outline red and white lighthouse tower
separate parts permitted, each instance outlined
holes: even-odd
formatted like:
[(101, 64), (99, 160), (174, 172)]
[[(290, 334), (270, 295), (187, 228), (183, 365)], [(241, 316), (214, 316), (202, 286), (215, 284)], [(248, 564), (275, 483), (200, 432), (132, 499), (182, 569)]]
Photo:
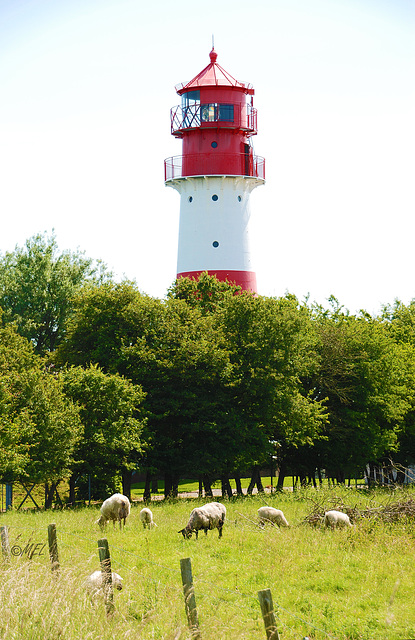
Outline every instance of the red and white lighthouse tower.
[(171, 134), (182, 139), (182, 155), (165, 159), (165, 184), (176, 189), (181, 195), (177, 273), (178, 278), (188, 276), (195, 278), (205, 271), (223, 281), (235, 282), (245, 290), (256, 292), (256, 276), (251, 263), (248, 227), (250, 215), (250, 194), (253, 189), (265, 182), (265, 159), (255, 156), (250, 138), (257, 133), (257, 112), (252, 103), (254, 92), (252, 85), (237, 81), (216, 62), (217, 54), (212, 47), (209, 64), (187, 84), (177, 85), (176, 90), (182, 100), (181, 105), (171, 108)]

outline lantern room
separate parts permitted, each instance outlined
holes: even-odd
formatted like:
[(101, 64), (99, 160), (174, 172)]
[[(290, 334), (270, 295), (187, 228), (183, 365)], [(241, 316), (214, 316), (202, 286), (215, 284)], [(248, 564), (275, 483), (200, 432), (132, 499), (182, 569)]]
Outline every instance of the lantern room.
[(253, 105), (254, 90), (252, 85), (237, 81), (217, 63), (217, 54), (213, 48), (210, 54), (210, 64), (188, 83), (176, 86), (176, 91), (181, 97), (181, 104), (171, 108), (171, 134), (182, 140), (182, 155), (166, 159), (165, 164), (165, 180), (198, 175), (241, 175), (265, 179), (265, 166), (264, 159), (254, 155), (251, 139), (257, 132), (257, 112)]

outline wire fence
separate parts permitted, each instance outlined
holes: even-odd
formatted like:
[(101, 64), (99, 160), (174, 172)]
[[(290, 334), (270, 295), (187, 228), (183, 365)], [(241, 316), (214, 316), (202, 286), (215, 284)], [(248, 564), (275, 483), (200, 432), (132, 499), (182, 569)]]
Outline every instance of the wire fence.
[[(166, 574), (175, 578), (178, 574), (178, 567), (162, 564), (114, 544), (109, 548), (106, 538), (97, 540), (95, 536), (84, 537), (75, 532), (56, 528), (56, 524), (49, 524), (47, 540), (44, 527), (0, 527), (3, 565), (11, 567), (13, 557), (23, 560), (50, 559), (52, 573), (59, 573), (61, 566), (60, 556), (62, 555), (71, 562), (82, 557), (82, 564), (95, 565), (104, 545), (108, 548), (108, 559), (99, 558), (102, 573), (115, 569), (133, 573), (136, 578), (146, 585), (145, 592), (151, 586), (171, 591), (173, 583), (166, 580)], [(214, 608), (224, 603), (242, 616), (246, 616), (246, 601), (250, 602), (252, 608), (260, 606), (264, 622), (267, 640), (279, 640), (278, 627), (285, 632), (291, 631), (291, 637), (300, 640), (307, 640), (308, 636), (298, 632), (290, 623), (290, 619), (295, 620), (301, 624), (306, 631), (317, 632), (326, 638), (337, 640), (335, 636), (295, 613), (290, 611), (279, 604), (273, 605), (271, 591), (267, 588), (254, 595), (243, 591), (239, 588), (224, 587), (208, 580), (192, 577), (190, 558), (185, 558), (180, 561), (182, 573), (182, 586), (178, 583), (173, 588), (178, 595), (183, 589), (185, 606), (189, 625), (193, 640), (201, 637), (196, 610), (196, 595), (199, 602), (209, 602)], [(109, 588), (105, 602), (108, 614), (112, 613), (114, 605), (107, 600), (112, 592)], [(80, 544), (74, 544), (76, 537), (76, 541), (85, 543), (86, 551), (80, 548)], [(146, 567), (151, 570), (151, 576), (146, 573)], [(183, 563), (187, 568), (187, 574), (183, 570)], [(267, 609), (267, 602), (272, 604)]]

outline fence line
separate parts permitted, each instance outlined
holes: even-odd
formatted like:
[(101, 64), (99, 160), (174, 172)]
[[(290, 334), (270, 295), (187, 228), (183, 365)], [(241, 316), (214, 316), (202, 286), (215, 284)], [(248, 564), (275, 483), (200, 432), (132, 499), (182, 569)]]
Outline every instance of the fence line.
[[(207, 580), (196, 578), (195, 583), (197, 585), (205, 584), (213, 587), (217, 590), (229, 594), (253, 600), (257, 602), (257, 598), (251, 594), (245, 593), (242, 591), (220, 586), (216, 583), (211, 582)], [(111, 545), (111, 548), (140, 560), (149, 565), (171, 572), (177, 573), (176, 569), (163, 565), (115, 545)], [(291, 616), (306, 626), (314, 630), (324, 634), (329, 638), (336, 640), (336, 637), (332, 635), (323, 629), (317, 627), (311, 623), (297, 615), (292, 613), (283, 607), (278, 603), (277, 608), (282, 611)], [(167, 588), (168, 586), (159, 580), (145, 575), (141, 573), (135, 568), (135, 574), (147, 581)], [(116, 564), (128, 570), (134, 570), (134, 568), (129, 567), (118, 560)], [(228, 600), (227, 603), (231, 605), (237, 610), (242, 611), (238, 605)], [(202, 596), (207, 596), (203, 591)], [(211, 593), (206, 597), (212, 597)], [(89, 539), (84, 538), (89, 543)], [(282, 624), (287, 625), (280, 620)]]
[[(57, 533), (55, 524), (50, 524), (48, 528), (49, 554), (52, 572), (57, 574), (60, 567), (58, 549), (58, 544)], [(191, 582), (194, 594), (195, 585), (211, 585), (218, 591), (241, 598), (248, 598), (258, 603), (258, 597), (243, 592), (238, 589), (233, 589), (221, 586), (206, 580), (198, 579), (194, 582), (192, 577)], [(124, 554), (137, 559), (149, 566), (156, 567), (165, 571), (173, 572), (177, 574), (178, 570), (172, 568), (158, 563), (133, 553), (121, 547), (115, 546), (112, 548)], [(282, 611), (308, 627), (323, 634), (327, 637), (336, 640), (336, 637), (286, 609), (277, 602), (276, 609), (278, 612)], [(171, 587), (158, 579), (140, 573), (136, 567), (130, 567), (124, 564), (121, 560), (117, 560), (114, 565), (121, 566), (127, 570), (134, 572), (135, 575), (150, 583), (157, 584), (167, 589)], [(6, 525), (1, 528), (1, 540), (2, 544), (3, 560), (7, 562), (7, 549), (10, 550), (9, 535), (9, 529)], [(108, 559), (105, 554), (109, 552), (108, 544), (105, 538), (98, 540), (98, 550), (101, 555), (101, 549), (105, 547), (105, 553), (103, 557), (100, 556), (101, 567), (107, 566), (105, 563)], [(61, 540), (61, 534), (66, 535), (74, 535), (72, 531), (59, 530), (59, 544), (80, 553), (78, 548)], [(191, 630), (193, 640), (201, 640), (200, 632), (196, 627), (194, 622), (192, 622)], [(107, 615), (111, 615), (114, 609), (113, 601), (105, 599), (106, 605)], [(278, 632), (269, 634), (267, 630), (267, 640), (279, 640)], [(275, 616), (284, 627), (291, 628), (287, 624), (283, 622), (278, 614), (274, 611), (274, 607), (271, 606), (272, 611)], [(87, 538), (81, 538), (86, 542), (91, 543), (91, 553), (92, 551), (92, 546), (97, 544), (96, 538), (91, 539)], [(19, 527), (25, 531), (28, 529), (35, 533), (35, 531), (44, 530), (44, 528), (34, 529), (32, 527)], [(242, 612), (242, 609), (234, 602), (226, 600), (227, 604), (231, 604), (236, 609)], [(208, 593), (201, 591), (203, 598), (212, 598), (212, 592)], [(186, 609), (186, 613), (190, 621), (195, 620)], [(267, 621), (264, 628), (268, 629), (270, 626)], [(81, 552), (88, 557), (93, 557), (93, 555), (89, 556), (85, 552)], [(109, 567), (111, 567), (111, 562), (109, 559)], [(183, 589), (186, 587), (183, 582)]]
[[(247, 594), (242, 591), (220, 586), (216, 583), (211, 582), (203, 579), (196, 578), (194, 581), (195, 586), (203, 584), (209, 585), (222, 592), (249, 599), (258, 602), (257, 598), (251, 594)], [(147, 564), (169, 571), (176, 573), (176, 570), (148, 559), (116, 546), (111, 545), (111, 549), (116, 549), (121, 552), (143, 561)], [(278, 603), (277, 609), (287, 613), (306, 626), (311, 628), (314, 630), (324, 634), (328, 637), (336, 640), (335, 636), (332, 635), (323, 629), (317, 627), (311, 623), (297, 615), (290, 612), (279, 604)], [(137, 572), (136, 570), (135, 574), (150, 582), (156, 583), (167, 588), (167, 585), (160, 581)], [(242, 611), (242, 609), (235, 603), (228, 600), (226, 602), (231, 605), (237, 610)], [(132, 570), (131, 567), (128, 567), (118, 560), (117, 564), (127, 569)], [(204, 597), (212, 597), (211, 593), (207, 596), (205, 592), (201, 592)], [(289, 626), (281, 620), (279, 616), (277, 616), (283, 626)]]

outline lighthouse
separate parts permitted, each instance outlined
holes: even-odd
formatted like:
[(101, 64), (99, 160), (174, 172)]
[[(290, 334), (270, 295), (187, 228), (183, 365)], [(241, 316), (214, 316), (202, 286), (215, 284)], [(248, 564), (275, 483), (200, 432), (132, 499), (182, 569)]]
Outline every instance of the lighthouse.
[(251, 84), (239, 82), (218, 64), (216, 52), (213, 47), (210, 53), (210, 63), (188, 83), (176, 86), (176, 92), (181, 98), (181, 104), (171, 109), (171, 134), (182, 140), (182, 155), (165, 159), (165, 184), (177, 190), (180, 195), (180, 214), (177, 271), (177, 277), (191, 277), (197, 279), (200, 274), (205, 271), (222, 281), (226, 280), (241, 286), (242, 290), (257, 292), (256, 276), (252, 265), (249, 239), (250, 195), (253, 189), (265, 182), (265, 160), (255, 155), (251, 141), (253, 135), (257, 135), (257, 112), (253, 105), (254, 90)]

